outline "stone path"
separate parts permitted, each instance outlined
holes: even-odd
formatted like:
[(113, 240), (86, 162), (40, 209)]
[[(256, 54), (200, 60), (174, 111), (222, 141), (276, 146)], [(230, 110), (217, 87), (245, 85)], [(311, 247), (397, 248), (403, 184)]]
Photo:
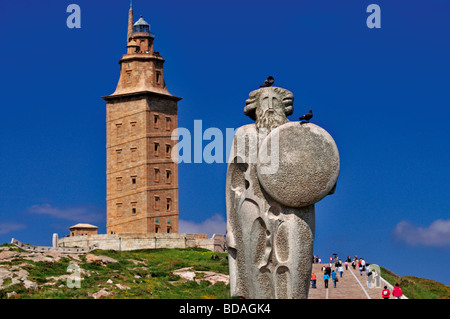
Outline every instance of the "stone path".
[(367, 276), (364, 271), (362, 277), (357, 268), (354, 271), (350, 264), (348, 270), (344, 270), (341, 278), (337, 272), (338, 281), (335, 289), (331, 277), (328, 284), (328, 289), (324, 288), (323, 273), (321, 269), (325, 264), (313, 264), (313, 271), (317, 277), (317, 289), (310, 288), (308, 299), (382, 299), (381, 293), (383, 288), (381, 285), (379, 288), (369, 288), (367, 285)]

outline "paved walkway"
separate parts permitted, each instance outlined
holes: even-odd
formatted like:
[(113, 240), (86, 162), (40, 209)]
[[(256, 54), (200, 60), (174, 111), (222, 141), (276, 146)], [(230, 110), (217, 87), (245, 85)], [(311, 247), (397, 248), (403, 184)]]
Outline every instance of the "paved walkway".
[(362, 277), (357, 267), (354, 271), (350, 264), (348, 270), (344, 270), (341, 278), (337, 271), (337, 275), (338, 281), (335, 289), (331, 277), (328, 284), (328, 289), (324, 288), (323, 273), (321, 269), (325, 264), (313, 264), (313, 271), (317, 277), (317, 289), (310, 288), (308, 299), (382, 299), (381, 293), (384, 287), (375, 288), (369, 288), (367, 285), (367, 276), (364, 270)]

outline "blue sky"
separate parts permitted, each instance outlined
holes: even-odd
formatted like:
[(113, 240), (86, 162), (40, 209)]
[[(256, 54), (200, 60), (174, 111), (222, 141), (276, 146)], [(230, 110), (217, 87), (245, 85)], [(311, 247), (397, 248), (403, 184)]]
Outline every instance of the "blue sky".
[[(335, 252), (342, 256), (357, 255), (402, 275), (413, 275), (436, 280), (450, 285), (450, 220), (448, 195), (450, 175), (449, 125), (450, 81), (449, 3), (445, 0), (415, 1), (346, 1), (342, 0), (304, 1), (154, 1), (134, 0), (135, 20), (142, 14), (156, 35), (155, 48), (165, 59), (165, 79), (170, 93), (184, 98), (179, 103), (179, 126), (193, 131), (194, 120), (202, 120), (203, 129), (215, 127), (223, 131), (252, 122), (242, 112), (249, 92), (257, 88), (269, 74), (275, 77), (276, 85), (294, 92), (294, 114), (288, 118), (295, 121), (311, 107), (314, 112), (313, 122), (327, 130), (336, 141), (341, 156), (341, 169), (336, 193), (316, 204), (316, 226), (315, 253), (324, 258)], [(27, 243), (51, 245), (51, 234), (68, 235), (68, 227), (79, 222), (88, 222), (99, 226), (101, 234), (106, 231), (106, 152), (105, 103), (100, 97), (113, 93), (119, 77), (119, 60), (125, 49), (129, 1), (36, 1), (0, 1), (0, 35), (3, 41), (0, 57), (2, 61), (0, 143), (0, 242), (10, 242), (11, 236)], [(225, 163), (179, 165), (179, 199), (182, 230), (206, 232), (225, 228)], [(381, 7), (381, 29), (368, 29), (366, 7), (373, 2)], [(66, 8), (73, 2), (81, 7), (81, 29), (68, 29)]]

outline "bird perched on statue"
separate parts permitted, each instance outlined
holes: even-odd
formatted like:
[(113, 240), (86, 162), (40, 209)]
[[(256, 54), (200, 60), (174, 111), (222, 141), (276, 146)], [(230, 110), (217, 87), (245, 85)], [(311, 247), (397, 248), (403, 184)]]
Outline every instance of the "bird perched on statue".
[(313, 116), (312, 109), (310, 109), (309, 112), (299, 118), (299, 120), (305, 120), (309, 122), (311, 120)]
[(261, 85), (259, 86), (262, 87), (269, 87), (273, 85), (274, 83), (274, 78), (272, 76), (268, 76), (264, 83)]

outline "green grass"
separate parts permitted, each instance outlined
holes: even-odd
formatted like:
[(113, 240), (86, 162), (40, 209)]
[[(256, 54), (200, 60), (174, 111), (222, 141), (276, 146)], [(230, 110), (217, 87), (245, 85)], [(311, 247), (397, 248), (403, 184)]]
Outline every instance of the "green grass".
[[(183, 282), (180, 277), (173, 274), (175, 270), (191, 266), (196, 271), (210, 271), (224, 274), (228, 274), (228, 262), (226, 258), (227, 253), (218, 253), (219, 260), (211, 259), (211, 255), (216, 254), (204, 249), (169, 249), (141, 250), (124, 252), (95, 250), (92, 254), (107, 256), (115, 259), (119, 263), (111, 263), (104, 265), (95, 262), (91, 263), (86, 262), (85, 256), (81, 254), (80, 268), (91, 275), (82, 274), (81, 288), (68, 288), (66, 279), (62, 279), (51, 285), (55, 281), (47, 277), (57, 277), (68, 274), (67, 267), (75, 261), (69, 256), (62, 258), (57, 262), (35, 262), (28, 260), (24, 257), (17, 258), (9, 262), (0, 262), (0, 266), (10, 266), (23, 264), (20, 268), (29, 272), (28, 279), (38, 284), (38, 290), (26, 289), (22, 283), (13, 285), (0, 290), (0, 299), (7, 298), (7, 293), (15, 291), (13, 298), (32, 299), (82, 299), (91, 298), (89, 294), (95, 293), (102, 289), (115, 292), (111, 296), (103, 298), (134, 299), (205, 299), (209, 298), (222, 299), (230, 299), (229, 286), (219, 282), (214, 285), (204, 280), (199, 284), (194, 281)], [(435, 281), (411, 276), (401, 277), (382, 267), (382, 277), (393, 285), (399, 283), (405, 295), (411, 299), (450, 299), (450, 287)], [(120, 290), (115, 284), (129, 286), (129, 290)], [(22, 251), (11, 245), (3, 244), (12, 250)], [(3, 286), (12, 283), (11, 279), (4, 279)], [(198, 274), (197, 278), (202, 278), (202, 274)], [(112, 280), (112, 284), (106, 282)]]
[(390, 284), (395, 285), (397, 282), (401, 288), (404, 295), (410, 299), (450, 299), (450, 287), (436, 281), (431, 280), (412, 276), (407, 276), (401, 277), (390, 271), (382, 267), (381, 268), (381, 274), (383, 278), (387, 280)]
[[(206, 281), (201, 281), (199, 285), (196, 281), (183, 282), (179, 276), (173, 275), (173, 271), (190, 266), (195, 270), (202, 271), (210, 271), (228, 274), (228, 264), (226, 259), (227, 253), (218, 253), (220, 260), (211, 260), (212, 252), (204, 249), (157, 249), (155, 250), (143, 250), (124, 252), (95, 250), (92, 254), (107, 256), (115, 259), (119, 263), (109, 263), (103, 266), (100, 262), (87, 263), (85, 256), (81, 256), (80, 268), (89, 272), (90, 276), (82, 275), (81, 288), (68, 288), (66, 279), (60, 280), (52, 285), (45, 285), (55, 281), (47, 277), (56, 277), (69, 274), (67, 268), (72, 260), (68, 258), (62, 258), (57, 262), (34, 262), (22, 257), (7, 264), (11, 266), (23, 263), (30, 264), (25, 268), (29, 273), (28, 279), (38, 284), (40, 289), (34, 290), (25, 289), (22, 285), (10, 286), (0, 291), (0, 298), (6, 298), (8, 292), (16, 291), (14, 298), (31, 299), (78, 299), (93, 298), (88, 296), (104, 288), (108, 291), (114, 291), (113, 295), (103, 298), (112, 298), (127, 299), (132, 298), (147, 299), (201, 299), (212, 298), (229, 299), (229, 286), (219, 282), (214, 285)], [(115, 286), (117, 283), (131, 288), (126, 290), (122, 290)], [(134, 265), (133, 260), (141, 263)], [(112, 284), (106, 282), (112, 280)]]

